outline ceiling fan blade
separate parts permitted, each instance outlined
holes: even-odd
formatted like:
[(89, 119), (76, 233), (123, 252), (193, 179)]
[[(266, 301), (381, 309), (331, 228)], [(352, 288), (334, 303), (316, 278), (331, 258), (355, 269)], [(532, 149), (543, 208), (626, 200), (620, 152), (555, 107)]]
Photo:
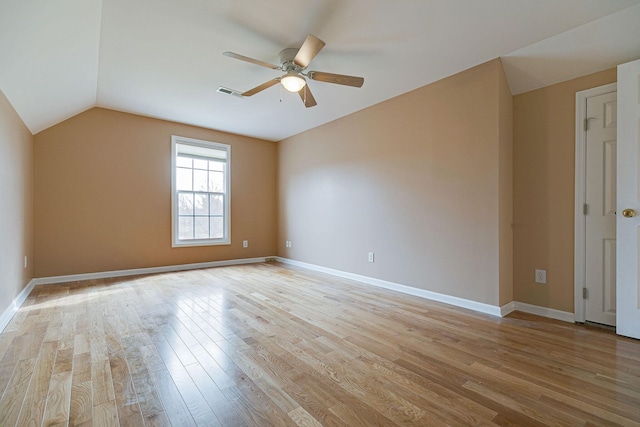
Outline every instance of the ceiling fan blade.
[(317, 103), (310, 90), (307, 84), (297, 93), (301, 96), (300, 97), (305, 105), (306, 109), (317, 105)]
[(362, 87), (365, 78), (352, 76), (322, 72), (314, 71), (310, 71), (307, 75), (310, 79), (330, 83), (344, 85), (355, 87)]
[(309, 34), (305, 40), (303, 44), (294, 58), (294, 63), (303, 69), (307, 67), (315, 56), (320, 52), (325, 45), (325, 42), (313, 35)]
[(223, 53), (223, 55), (229, 57), (247, 62), (276, 70), (281, 69), (281, 67), (276, 65), (272, 64), (259, 60), (248, 57), (232, 52), (227, 51)]
[(280, 82), (280, 78), (276, 78), (271, 80), (270, 80), (254, 88), (242, 93), (241, 95), (247, 97), (254, 95)]

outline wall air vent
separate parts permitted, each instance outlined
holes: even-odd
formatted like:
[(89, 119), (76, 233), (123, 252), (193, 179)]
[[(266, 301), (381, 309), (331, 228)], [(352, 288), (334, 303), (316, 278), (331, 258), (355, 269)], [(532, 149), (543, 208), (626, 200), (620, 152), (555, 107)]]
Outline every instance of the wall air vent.
[(221, 87), (218, 87), (216, 91), (225, 94), (232, 95), (243, 98), (241, 92), (228, 88), (220, 86)]

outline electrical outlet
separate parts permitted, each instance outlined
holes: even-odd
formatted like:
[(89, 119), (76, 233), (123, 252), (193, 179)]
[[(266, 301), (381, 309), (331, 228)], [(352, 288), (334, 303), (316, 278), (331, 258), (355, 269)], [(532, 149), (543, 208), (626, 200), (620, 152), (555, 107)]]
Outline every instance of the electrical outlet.
[(536, 269), (535, 272), (535, 282), (538, 283), (542, 284), (546, 284), (546, 270), (538, 269)]
[(369, 263), (373, 263), (374, 261), (374, 252), (369, 252), (368, 255), (368, 261)]
[(289, 240), (288, 239), (285, 243), (285, 247), (290, 248), (292, 247), (292, 242)]
[(243, 248), (247, 248), (248, 246), (248, 240), (243, 240)]
[(24, 266), (25, 270), (27, 268), (28, 260), (27, 256), (24, 256)]

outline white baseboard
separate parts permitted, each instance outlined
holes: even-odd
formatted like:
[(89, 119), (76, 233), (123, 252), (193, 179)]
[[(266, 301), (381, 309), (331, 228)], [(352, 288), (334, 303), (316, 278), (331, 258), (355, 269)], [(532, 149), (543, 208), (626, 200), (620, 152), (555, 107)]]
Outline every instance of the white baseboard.
[(501, 317), (507, 316), (509, 314), (516, 310), (516, 304), (518, 304), (514, 301), (512, 301), (500, 307)]
[(276, 260), (285, 264), (296, 266), (345, 278), (372, 285), (427, 299), (445, 303), (455, 306), (472, 310), (500, 317), (504, 317), (514, 311), (520, 311), (541, 316), (573, 323), (575, 320), (574, 314), (553, 309), (514, 301), (508, 303), (500, 307), (426, 290), (351, 273), (280, 257), (276, 257)]
[(256, 258), (249, 258), (198, 263), (165, 266), (133, 269), (110, 271), (70, 275), (45, 277), (32, 279), (36, 286), (37, 285), (63, 283), (67, 282), (129, 276), (150, 274), (190, 270), (226, 266), (248, 264), (265, 262), (269, 259), (275, 259), (275, 257), (260, 257)]
[(514, 302), (515, 306), (515, 310), (527, 313), (563, 321), (573, 323), (575, 323), (575, 317), (574, 313), (567, 312), (545, 307), (538, 306), (520, 302)]
[(285, 264), (301, 267), (311, 270), (325, 273), (340, 277), (407, 294), (460, 307), (495, 316), (502, 316), (502, 308), (488, 304), (426, 290), (370, 277), (346, 272), (316, 265), (289, 259), (276, 256), (276, 260)]
[(468, 309), (502, 318), (515, 310), (573, 323), (576, 319), (573, 313), (533, 305), (514, 301), (506, 304), (501, 307), (404, 285), (374, 278), (280, 257), (259, 257), (251, 258), (156, 267), (122, 270), (60, 276), (52, 276), (32, 279), (14, 300), (12, 304), (0, 315), (0, 333), (4, 330), (35, 286), (47, 284), (52, 284), (95, 279), (119, 277), (189, 270), (225, 266), (259, 263), (274, 259), (282, 263), (324, 273), (399, 292)]
[(27, 298), (35, 286), (34, 280), (31, 280), (16, 297), (13, 301), (11, 305), (0, 314), (0, 333), (5, 329), (15, 314)]
[(144, 268), (80, 274), (60, 276), (55, 276), (36, 278), (32, 279), (14, 300), (10, 306), (5, 311), (0, 314), (0, 333), (4, 330), (35, 286), (49, 284), (63, 283), (76, 281), (129, 276), (190, 270), (215, 267), (248, 264), (265, 262), (270, 259), (272, 260), (276, 257), (259, 257), (255, 258), (238, 259), (209, 262)]

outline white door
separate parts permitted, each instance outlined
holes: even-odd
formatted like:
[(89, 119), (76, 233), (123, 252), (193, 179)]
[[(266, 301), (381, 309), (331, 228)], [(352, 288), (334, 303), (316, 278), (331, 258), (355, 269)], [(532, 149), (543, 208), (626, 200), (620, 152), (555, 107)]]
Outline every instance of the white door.
[(585, 223), (586, 254), (585, 286), (587, 290), (585, 297), (585, 320), (612, 326), (616, 325), (616, 159), (617, 155), (616, 138), (616, 92), (587, 98), (586, 168), (586, 201), (587, 205)]
[(617, 333), (623, 335), (640, 339), (640, 281), (638, 275), (638, 247), (640, 243), (640, 184), (639, 162), (640, 132), (640, 60), (618, 66), (618, 168), (617, 179), (618, 183), (617, 248)]

